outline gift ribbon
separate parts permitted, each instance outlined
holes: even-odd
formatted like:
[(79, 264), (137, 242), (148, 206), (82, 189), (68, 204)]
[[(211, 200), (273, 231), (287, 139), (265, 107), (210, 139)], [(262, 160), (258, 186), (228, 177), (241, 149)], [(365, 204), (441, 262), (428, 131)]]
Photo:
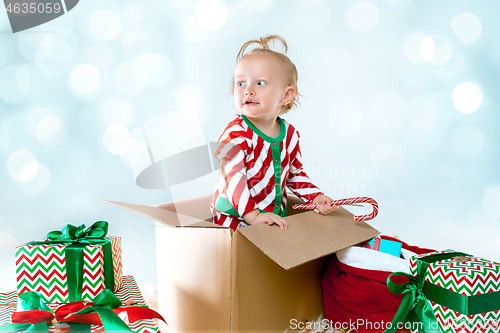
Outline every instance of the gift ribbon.
[[(418, 323), (419, 332), (439, 332), (438, 324), (429, 301), (439, 304), (447, 308), (465, 315), (471, 315), (499, 310), (500, 308), (500, 292), (495, 292), (469, 296), (463, 295), (450, 290), (425, 281), (425, 277), (429, 264), (435, 262), (448, 259), (458, 256), (471, 256), (467, 254), (459, 252), (454, 252), (450, 253), (441, 253), (427, 256), (417, 259), (417, 276), (410, 275), (403, 272), (397, 272), (390, 275), (387, 280), (387, 284), (390, 291), (396, 294), (404, 294), (401, 304), (391, 324), (391, 328), (389, 328), (383, 333), (390, 333), (394, 332), (399, 328), (398, 323), (410, 322), (413, 328)], [(391, 281), (391, 276), (400, 276), (408, 278), (408, 282), (398, 284)]]
[(103, 238), (107, 235), (108, 227), (107, 221), (98, 221), (88, 228), (83, 224), (78, 227), (69, 224), (60, 231), (52, 231), (47, 234), (47, 239), (43, 241), (34, 241), (26, 244), (32, 245), (71, 244), (65, 247), (66, 268), (68, 287), (68, 295), (70, 303), (81, 300), (83, 281), (83, 272), (84, 260), (83, 251), (84, 247), (90, 244), (97, 244), (102, 245), (104, 260), (104, 281), (107, 289), (114, 290), (114, 281), (113, 258), (111, 242)]
[(35, 292), (27, 292), (19, 295), (20, 302), (19, 307), (20, 311), (13, 313), (11, 318), (12, 324), (0, 325), (0, 331), (17, 332), (17, 331), (36, 332), (48, 332), (47, 321), (51, 321), (54, 315), (48, 306), (43, 302), (39, 293)]
[(86, 304), (82, 301), (70, 303), (62, 306), (56, 310), (55, 314), (58, 321), (62, 321), (92, 325), (103, 325), (105, 331), (116, 332), (132, 332), (128, 326), (118, 317), (117, 313), (126, 311), (128, 316), (129, 322), (134, 322), (138, 320), (153, 319), (159, 319), (165, 322), (164, 318), (155, 311), (145, 307), (136, 306), (120, 308), (122, 302), (108, 288), (99, 294), (92, 302)]
[[(390, 327), (383, 332), (386, 333), (393, 333), (398, 329), (405, 328), (404, 324), (407, 322), (411, 323), (411, 328), (418, 327), (419, 333), (434, 332), (439, 332), (438, 324), (433, 312), (432, 308), (426, 296), (423, 291), (423, 287), (425, 280), (424, 275), (420, 275), (416, 277), (403, 272), (397, 272), (390, 275), (387, 280), (387, 284), (390, 291), (395, 294), (404, 294), (401, 304), (391, 323)], [(391, 277), (396, 275), (408, 278), (409, 281), (401, 284), (398, 284), (391, 281)], [(419, 323), (423, 325), (416, 326), (414, 325)]]
[(17, 331), (49, 332), (47, 322), (51, 322), (53, 319), (71, 324), (71, 330), (77, 331), (83, 333), (91, 332), (90, 325), (103, 325), (105, 331), (114, 332), (132, 332), (128, 325), (119, 318), (117, 314), (126, 310), (130, 322), (149, 319), (159, 319), (165, 322), (164, 318), (157, 312), (146, 307), (136, 306), (119, 308), (123, 303), (108, 288), (99, 294), (92, 302), (87, 302), (79, 301), (65, 304), (61, 306), (53, 313), (50, 309), (43, 301), (40, 294), (36, 292), (28, 292), (18, 295), (21, 300), (20, 305), (20, 311), (15, 312), (12, 316), (12, 324), (4, 325), (0, 325), (0, 331), (16, 332)]

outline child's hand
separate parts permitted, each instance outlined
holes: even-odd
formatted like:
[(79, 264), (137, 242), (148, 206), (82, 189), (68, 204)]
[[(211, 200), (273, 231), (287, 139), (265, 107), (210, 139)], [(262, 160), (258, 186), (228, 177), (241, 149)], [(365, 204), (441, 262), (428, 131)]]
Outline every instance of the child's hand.
[(286, 220), (279, 216), (273, 213), (261, 213), (256, 209), (244, 215), (243, 218), (247, 224), (266, 223), (269, 225), (276, 224), (282, 229), (283, 229), (287, 228), (287, 224)]
[(319, 194), (312, 202), (314, 204), (320, 204), (314, 211), (325, 215), (332, 212), (336, 211), (339, 207), (337, 206), (333, 206), (330, 204), (334, 201), (331, 198), (323, 194)]

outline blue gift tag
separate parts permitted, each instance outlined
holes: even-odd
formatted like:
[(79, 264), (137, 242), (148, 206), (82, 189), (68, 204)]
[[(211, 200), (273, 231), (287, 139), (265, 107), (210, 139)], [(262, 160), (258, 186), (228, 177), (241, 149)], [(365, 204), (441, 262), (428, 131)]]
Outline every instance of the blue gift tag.
[[(400, 242), (380, 238), (380, 246), (378, 251), (381, 252), (393, 255), (397, 257), (400, 257), (402, 245), (402, 243)], [(368, 241), (368, 242), (373, 250), (374, 249), (375, 239), (376, 238), (372, 238), (372, 239)], [(364, 245), (361, 246), (365, 247)]]

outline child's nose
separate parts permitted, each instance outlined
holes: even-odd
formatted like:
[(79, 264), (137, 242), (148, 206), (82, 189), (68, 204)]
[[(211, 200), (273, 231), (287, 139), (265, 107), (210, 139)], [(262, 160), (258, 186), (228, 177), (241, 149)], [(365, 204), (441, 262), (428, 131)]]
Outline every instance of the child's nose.
[(253, 90), (247, 89), (245, 93), (245, 95), (250, 96), (254, 96), (255, 94)]

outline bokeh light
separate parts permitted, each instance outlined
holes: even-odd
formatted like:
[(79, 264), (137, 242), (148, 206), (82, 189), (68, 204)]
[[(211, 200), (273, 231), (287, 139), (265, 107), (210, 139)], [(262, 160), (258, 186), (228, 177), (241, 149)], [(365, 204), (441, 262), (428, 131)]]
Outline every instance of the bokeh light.
[(274, 2), (274, 0), (243, 0), (243, 4), (244, 3), (249, 6), (251, 6), (252, 9), (262, 11), (268, 9)]
[(471, 13), (463, 13), (456, 16), (451, 23), (451, 26), (455, 34), (460, 41), (467, 45), (473, 44), (475, 42), (480, 38), (482, 30), (482, 26), (481, 21), (477, 16)]
[(406, 162), (406, 159), (402, 151), (398, 147), (392, 146), (381, 146), (383, 147), (375, 148), (372, 153), (375, 165), (382, 168), (381, 170), (385, 171), (386, 173), (390, 173), (401, 168), (405, 166)]
[(39, 168), (39, 164), (38, 160), (33, 153), (23, 150), (18, 150), (10, 155), (7, 161), (7, 169), (10, 176), (16, 180), (20, 182), (25, 182), (30, 180), (34, 178), (38, 172)]
[[(361, 63), (356, 55), (345, 50), (330, 48), (317, 48), (310, 53), (307, 62), (307, 66), (305, 75), (311, 76), (321, 82), (327, 82), (338, 85), (340, 87), (344, 87), (347, 85), (354, 85), (360, 78), (363, 71), (363, 64)], [(319, 85), (321, 87), (332, 88), (329, 86)], [(332, 82), (332, 78), (336, 79)]]
[(51, 179), (51, 175), (50, 171), (44, 163), (38, 163), (37, 168), (37, 172), (35, 176), (29, 180), (22, 183), (23, 187), (31, 192), (36, 193), (43, 191), (50, 183)]
[(441, 35), (432, 35), (432, 38), (435, 45), (435, 49), (433, 57), (429, 59), (434, 66), (441, 66), (447, 63), (450, 59), (453, 53), (453, 48), (451, 44), (448, 39)]
[(50, 89), (52, 84), (51, 80), (47, 80), (46, 75), (39, 69), (35, 63), (31, 62), (20, 67), (17, 76), (17, 83), (19, 87), (27, 96), (32, 97), (44, 97)]
[(117, 123), (127, 125), (131, 124), (135, 117), (135, 109), (132, 103), (124, 98), (118, 97), (110, 97), (105, 103), (103, 109), (103, 117), (106, 123), (110, 125)]
[(38, 68), (47, 75), (56, 76), (62, 75), (66, 73), (70, 67), (73, 59), (78, 52), (78, 42), (74, 36), (75, 35), (70, 35), (67, 41), (63, 42), (56, 41), (56, 38), (47, 38), (46, 42), (36, 49), (35, 56), (35, 61)]
[(370, 125), (380, 130), (395, 128), (402, 122), (405, 117), (406, 111), (406, 105), (402, 97), (394, 93), (384, 93), (376, 98), (373, 103), (369, 116), (370, 120)]
[(3, 269), (0, 275), (0, 287), (1, 285), (4, 291), (16, 290), (17, 286), (15, 268), (15, 258), (13, 253), (13, 249), (22, 243), (12, 234), (5, 232), (0, 232), (0, 253), (6, 255), (0, 256), (0, 265)]
[(205, 92), (204, 88), (198, 85), (186, 85), (180, 91), (178, 97), (182, 115), (186, 121), (195, 123), (198, 122), (202, 124), (207, 124), (211, 119), (215, 108), (209, 95)]
[(490, 218), (498, 220), (500, 217), (500, 186), (496, 185), (487, 187), (484, 191), (482, 197), (482, 201), (483, 213)]
[(17, 79), (20, 67), (13, 65), (0, 69), (0, 97), (6, 102), (10, 104), (16, 104), (22, 101), (26, 93), (20, 89)]
[(125, 56), (130, 60), (133, 61), (143, 54), (151, 52), (152, 48), (152, 42), (148, 35), (141, 33), (137, 32), (133, 32), (124, 36), (120, 43), (121, 43)]
[(423, 58), (425, 62), (427, 62), (434, 58), (435, 50), (436, 48), (434, 40), (431, 36), (425, 36), (422, 41), (420, 45), (420, 51)]
[(430, 36), (420, 32), (418, 32), (408, 35), (403, 44), (403, 51), (406, 58), (411, 62), (415, 64), (422, 64), (429, 61), (433, 58), (435, 51), (435, 44), (433, 38)]
[(195, 17), (196, 21), (202, 28), (206, 30), (213, 31), (221, 29), (225, 24), (227, 20), (228, 15), (228, 11), (224, 3), (218, 0), (201, 0), (196, 7), (195, 13)]
[(296, 7), (296, 12), (297, 18), (302, 28), (309, 32), (313, 33), (317, 33), (322, 31), (329, 25), (331, 17), (331, 12), (330, 8), (327, 3), (323, 0), (294, 0)]
[(23, 57), (27, 60), (34, 61), (35, 59), (36, 51), (39, 47), (43, 45), (47, 38), (51, 38), (49, 37), (40, 38), (33, 34), (23, 34), (18, 39), (18, 47), (19, 51)]
[(8, 41), (2, 38), (4, 37), (0, 36), (0, 50), (2, 50), (2, 52), (0, 52), (0, 68), (2, 68), (8, 61), (11, 58), (12, 52), (9, 47)]
[(113, 63), (114, 57), (114, 53), (112, 48), (108, 44), (104, 43), (96, 43), (89, 47), (87, 54), (87, 59), (89, 63), (93, 65), (101, 71), (108, 69)]
[(462, 72), (464, 65), (464, 59), (462, 55), (458, 52), (454, 51), (449, 60), (445, 64), (441, 66), (435, 67), (435, 70), (439, 77), (446, 80), (449, 80), (458, 76)]
[(103, 135), (103, 142), (104, 146), (110, 153), (119, 155), (126, 153), (129, 148), (131, 141), (131, 136), (126, 126), (122, 124), (112, 124), (108, 126)]
[(155, 87), (161, 87), (168, 83), (171, 79), (173, 75), (173, 67), (172, 63), (169, 58), (161, 54), (146, 53), (142, 55), (136, 60), (136, 64), (140, 66), (144, 72), (146, 76), (146, 81), (148, 86)]
[(143, 69), (139, 66), (135, 64), (127, 64), (118, 68), (115, 75), (114, 81), (117, 88), (124, 93), (129, 94), (136, 94), (142, 91), (145, 86), (147, 81), (147, 77)]
[(459, 180), (460, 179), (458, 173), (455, 169), (448, 166), (440, 166), (433, 170), (431, 177), (434, 179), (434, 185), (440, 190), (448, 193), (452, 193), (458, 188)]
[(435, 128), (418, 128), (414, 127), (409, 129), (406, 134), (406, 140), (409, 150), (415, 155), (429, 154), (437, 150), (440, 144), (441, 138), (440, 132)]
[(32, 109), (29, 109), (29, 112), (24, 123), (28, 132), (36, 138), (36, 131), (38, 126), (43, 119), (48, 118), (58, 118), (57, 112), (50, 108), (41, 106), (42, 107), (36, 107)]
[(83, 95), (87, 95), (91, 94), (97, 90), (101, 82), (100, 72), (94, 65), (88, 64), (81, 64), (74, 67), (69, 76), (69, 82), (72, 89), (77, 93)]
[(55, 147), (60, 145), (64, 143), (66, 139), (67, 135), (67, 128), (65, 124), (60, 119), (53, 117), (48, 116), (42, 119), (38, 124), (35, 131), (37, 140), (44, 145), (50, 147)]
[(107, 40), (114, 39), (120, 33), (121, 29), (121, 21), (119, 16), (113, 12), (109, 10), (98, 10), (92, 17), (90, 21), (90, 27), (93, 34), (98, 38), (102, 40)]
[(343, 136), (349, 136), (357, 134), (361, 124), (362, 118), (361, 114), (356, 105), (349, 102), (345, 102), (338, 105), (332, 106), (333, 112), (328, 114), (329, 118), (329, 123), (331, 124), (332, 130), (336, 135)]
[(213, 31), (207, 30), (201, 27), (197, 22), (194, 15), (189, 15), (182, 23), (181, 21), (183, 35), (189, 42), (197, 44), (204, 44), (206, 45), (210, 43), (215, 43), (218, 38), (218, 31)]
[(197, 4), (199, 3), (199, 0), (172, 0), (172, 3), (175, 7), (176, 8), (182, 11), (189, 11), (195, 9)]
[(477, 154), (481, 152), (483, 146), (484, 140), (483, 134), (479, 128), (472, 126), (461, 126), (453, 131), (452, 138), (452, 145), (454, 152), (458, 155), (462, 157), (468, 158), (476, 156)]
[(376, 6), (372, 3), (368, 1), (358, 1), (351, 5), (346, 14), (346, 19), (349, 25), (356, 31), (365, 33), (373, 30), (377, 26), (379, 18), (379, 12)]
[(415, 96), (409, 103), (407, 109), (408, 119), (412, 126), (418, 129), (429, 129), (435, 126), (436, 123), (439, 116), (439, 109), (435, 102), (431, 99), (424, 96)]
[(126, 6), (126, 12), (135, 19), (141, 20), (146, 19), (152, 17), (152, 12), (149, 6), (144, 3), (140, 2), (136, 2), (128, 3)]
[(11, 135), (12, 130), (7, 126), (6, 122), (1, 122), (0, 120), (0, 160), (3, 160), (5, 155), (6, 155), (8, 150), (11, 143), (11, 141), (12, 133)]
[[(417, 64), (401, 59), (398, 63), (399, 74), (406, 84), (416, 87), (420, 86), (425, 87), (431, 85), (434, 80), (435, 76), (435, 68), (428, 66), (424, 66)], [(423, 60), (423, 57), (420, 58)]]
[(467, 81), (458, 84), (452, 91), (452, 100), (455, 107), (460, 113), (466, 114), (470, 114), (475, 112), (481, 107), (483, 100), (483, 94), (481, 88), (473, 82)]

